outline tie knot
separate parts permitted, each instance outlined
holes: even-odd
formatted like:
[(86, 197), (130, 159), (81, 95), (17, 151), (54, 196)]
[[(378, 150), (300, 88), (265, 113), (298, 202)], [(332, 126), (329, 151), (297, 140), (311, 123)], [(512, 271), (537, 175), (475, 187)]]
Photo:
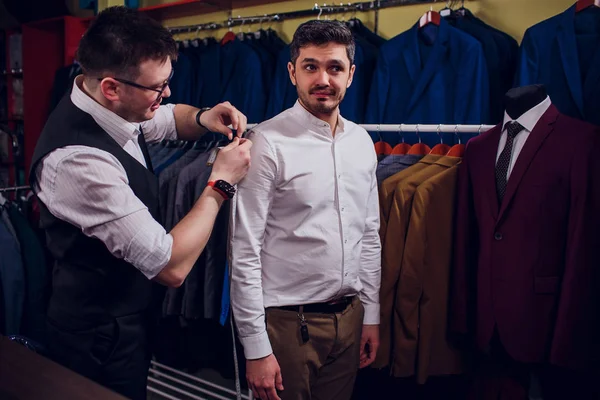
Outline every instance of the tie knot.
[(517, 135), (517, 134), (521, 132), (524, 128), (521, 124), (516, 121), (511, 121), (506, 124), (507, 134), (511, 139), (514, 139)]

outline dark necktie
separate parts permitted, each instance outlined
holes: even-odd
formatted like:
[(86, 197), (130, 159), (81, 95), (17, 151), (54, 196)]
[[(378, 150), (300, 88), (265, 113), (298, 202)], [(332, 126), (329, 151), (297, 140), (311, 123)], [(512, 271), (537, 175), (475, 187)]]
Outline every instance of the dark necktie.
[(511, 121), (506, 124), (507, 134), (507, 138), (506, 143), (497, 161), (495, 173), (498, 202), (501, 204), (506, 191), (507, 183), (507, 174), (511, 160), (514, 138), (524, 129), (522, 125), (515, 121)]
[(143, 132), (141, 127), (141, 125), (139, 129), (141, 133), (138, 136), (138, 142), (146, 163), (146, 165), (149, 171), (154, 174), (154, 172), (151, 160)]

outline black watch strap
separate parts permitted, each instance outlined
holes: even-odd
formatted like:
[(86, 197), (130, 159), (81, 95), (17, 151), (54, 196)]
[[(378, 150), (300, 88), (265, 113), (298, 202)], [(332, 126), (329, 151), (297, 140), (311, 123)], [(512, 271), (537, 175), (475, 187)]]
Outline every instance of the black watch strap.
[(201, 123), (200, 118), (203, 113), (211, 109), (211, 107), (204, 107), (199, 110), (196, 115), (196, 123), (201, 127), (207, 130), (209, 129)]

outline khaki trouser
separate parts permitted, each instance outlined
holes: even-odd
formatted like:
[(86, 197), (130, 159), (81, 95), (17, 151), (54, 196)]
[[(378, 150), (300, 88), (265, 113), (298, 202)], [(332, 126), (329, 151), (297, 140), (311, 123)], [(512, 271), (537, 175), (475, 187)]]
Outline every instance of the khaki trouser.
[(266, 318), (267, 330), (274, 354), (281, 368), (284, 390), (278, 394), (282, 400), (350, 400), (353, 391), (354, 383), (359, 366), (360, 343), (363, 321), (364, 309), (357, 296), (343, 312), (327, 314), (321, 313), (303, 313), (307, 322), (310, 340), (303, 344), (300, 332), (300, 320), (297, 312), (273, 308), (266, 309)]

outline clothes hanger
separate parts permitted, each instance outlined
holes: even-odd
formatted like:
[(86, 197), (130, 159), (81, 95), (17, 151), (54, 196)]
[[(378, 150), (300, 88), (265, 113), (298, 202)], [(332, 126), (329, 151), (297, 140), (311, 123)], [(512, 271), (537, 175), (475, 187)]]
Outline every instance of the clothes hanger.
[(221, 44), (222, 46), (227, 44), (233, 41), (235, 41), (236, 37), (236, 34), (233, 32), (231, 24), (232, 24), (232, 20), (228, 21), (229, 26), (229, 30), (224, 36), (221, 40)]
[(460, 137), (458, 133), (458, 125), (455, 126), (455, 131), (454, 133), (457, 138), (457, 142), (458, 142), (456, 145), (452, 146), (446, 155), (448, 156), (455, 157), (463, 157), (465, 148), (465, 145), (461, 143), (461, 141)]
[(461, 7), (455, 12), (459, 15), (463, 17), (467, 14), (468, 10), (464, 5), (464, 0), (462, 0), (462, 2)]
[(600, 0), (578, 0), (576, 4), (576, 12), (579, 12), (584, 10), (593, 6), (598, 7), (600, 7)]
[(418, 155), (424, 155), (428, 154), (431, 150), (431, 148), (422, 142), (421, 139), (418, 128), (418, 123), (416, 126), (416, 134), (418, 138), (418, 143), (411, 146), (411, 147), (407, 154)]
[(380, 160), (384, 157), (392, 153), (392, 149), (391, 145), (384, 141), (383, 140), (380, 131), (380, 127), (381, 126), (377, 125), (377, 133), (379, 137), (379, 141), (374, 144), (377, 157)]
[(440, 25), (441, 21), (441, 17), (439, 13), (433, 10), (432, 6), (430, 6), (430, 10), (428, 11), (420, 18), (419, 23), (419, 28), (423, 28), (427, 25), (432, 24), (438, 26)]
[(453, 13), (453, 11), (450, 5), (451, 1), (449, 0), (446, 3), (446, 5), (439, 13), (441, 17), (445, 18), (451, 16)]
[[(240, 26), (238, 34), (236, 35), (239, 40), (244, 41), (245, 37), (245, 35), (243, 31), (243, 27), (246, 21), (246, 19), (242, 19), (242, 23)], [(242, 17), (238, 15), (238, 19)]]
[(396, 145), (392, 150), (391, 154), (402, 155), (403, 155), (407, 154), (411, 147), (409, 144), (405, 143), (404, 136), (402, 129), (402, 124), (400, 124), (399, 127), (399, 133), (401, 137), (401, 143)]
[(440, 131), (442, 125), (438, 125), (437, 129), (437, 133), (439, 137), (440, 141), (440, 143), (435, 145), (428, 154), (442, 155), (446, 155), (450, 149), (450, 146), (447, 145), (443, 143), (443, 138)]

